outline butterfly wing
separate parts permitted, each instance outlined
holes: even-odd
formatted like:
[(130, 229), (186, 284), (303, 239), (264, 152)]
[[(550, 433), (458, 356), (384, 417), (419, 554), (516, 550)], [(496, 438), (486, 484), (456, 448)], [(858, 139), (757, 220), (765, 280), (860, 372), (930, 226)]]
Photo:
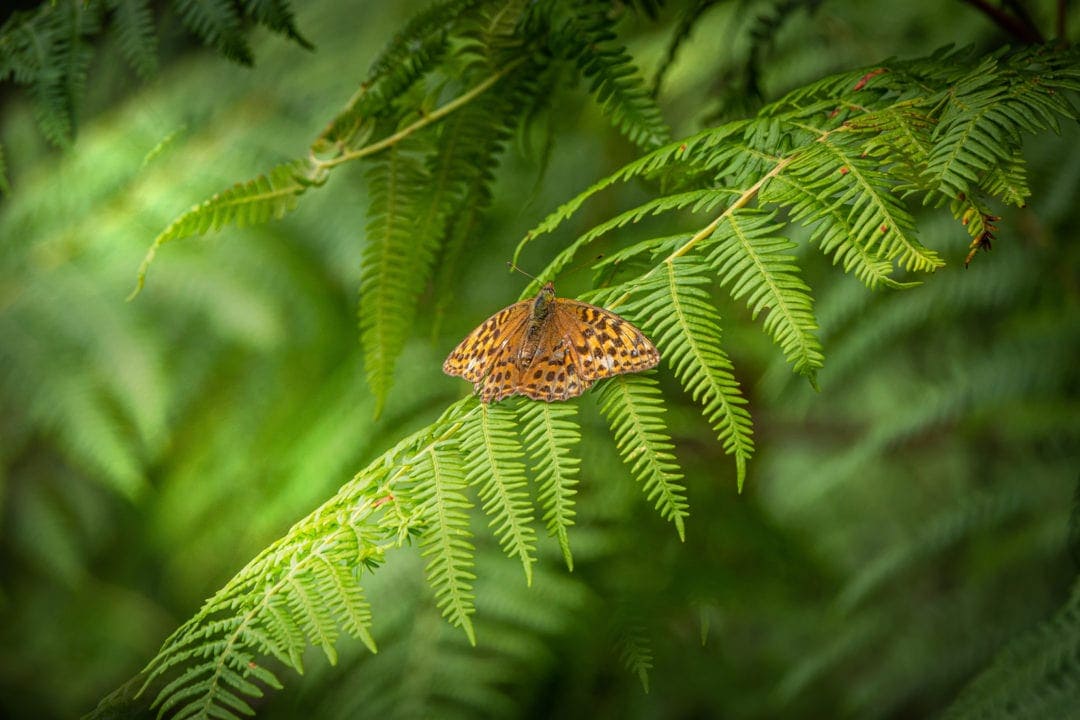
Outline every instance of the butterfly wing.
[[(459, 376), (470, 382), (478, 383), (491, 375), (497, 359), (502, 357), (511, 347), (516, 348), (518, 343), (513, 340), (524, 332), (528, 322), (532, 300), (527, 300), (510, 305), (490, 317), (463, 339), (444, 361), (443, 369), (446, 374)], [(514, 351), (509, 350), (511, 357)]]
[(632, 323), (603, 308), (579, 301), (560, 298), (556, 301), (554, 319), (569, 344), (569, 352), (586, 387), (597, 380), (615, 375), (646, 370), (658, 364), (660, 356), (652, 342)]

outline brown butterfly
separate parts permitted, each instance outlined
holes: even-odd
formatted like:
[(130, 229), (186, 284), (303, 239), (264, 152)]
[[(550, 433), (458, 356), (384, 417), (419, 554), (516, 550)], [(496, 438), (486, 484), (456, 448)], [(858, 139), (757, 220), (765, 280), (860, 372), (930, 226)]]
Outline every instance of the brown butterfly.
[(660, 359), (657, 349), (634, 325), (608, 310), (576, 300), (556, 297), (553, 283), (543, 286), (535, 298), (510, 305), (489, 318), (467, 336), (449, 355), (443, 365), (444, 372), (473, 382), (482, 402), (491, 403), (515, 394), (549, 402), (579, 396), (597, 380), (619, 374), (641, 371), (654, 367)]

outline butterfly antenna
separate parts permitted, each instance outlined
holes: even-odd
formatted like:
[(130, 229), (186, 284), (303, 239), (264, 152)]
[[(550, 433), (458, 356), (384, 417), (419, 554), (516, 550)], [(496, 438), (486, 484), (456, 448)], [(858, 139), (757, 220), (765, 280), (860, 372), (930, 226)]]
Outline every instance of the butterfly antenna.
[(510, 270), (518, 272), (522, 274), (536, 282), (539, 282), (538, 278), (526, 272), (519, 267), (511, 261), (507, 261), (507, 265)]

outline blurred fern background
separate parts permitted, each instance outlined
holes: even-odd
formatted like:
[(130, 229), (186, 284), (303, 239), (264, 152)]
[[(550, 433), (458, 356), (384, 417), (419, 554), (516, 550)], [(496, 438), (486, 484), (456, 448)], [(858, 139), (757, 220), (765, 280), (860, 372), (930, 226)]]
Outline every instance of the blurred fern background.
[[(489, 535), (478, 532), (476, 648), (440, 618), (415, 550), (380, 570), (369, 583), (379, 654), (345, 638), (333, 667), (312, 650), (304, 673), (259, 706), (261, 717), (862, 717), (972, 717), (1014, 701), (1031, 717), (1080, 716), (1080, 528), (1080, 294), (1079, 205), (1080, 132), (1074, 123), (1025, 143), (1033, 194), (1028, 207), (1003, 213), (995, 247), (963, 268), (969, 238), (944, 210), (923, 209), (919, 232), (949, 263), (914, 290), (870, 292), (814, 252), (798, 258), (815, 298), (826, 358), (817, 393), (789, 370), (740, 304), (726, 303), (725, 344), (754, 411), (756, 452), (743, 494), (736, 493), (735, 469), (686, 397), (664, 393), (690, 500), (685, 544), (645, 501), (621, 464), (593, 401), (581, 402), (584, 441), (571, 574), (555, 542), (543, 541), (531, 588)], [(296, 25), (315, 51), (260, 28), (251, 35), (254, 65), (245, 69), (175, 38), (165, 19), (162, 73), (134, 87), (118, 40), (105, 35), (89, 75), (82, 122), (70, 149), (54, 151), (38, 129), (30, 96), (4, 89), (0, 136), (9, 187), (0, 210), (0, 716), (41, 718), (79, 716), (141, 669), (169, 633), (251, 557), (402, 435), (432, 421), (465, 387), (439, 371), (445, 353), (480, 320), (517, 297), (524, 281), (501, 272), (518, 239), (551, 209), (637, 154), (578, 88), (517, 136), (497, 175), (491, 209), (481, 223), (483, 253), (465, 258), (413, 327), (381, 415), (366, 383), (356, 318), (368, 188), (364, 173), (348, 167), (284, 220), (169, 245), (137, 300), (124, 303), (147, 245), (186, 206), (296, 154), (354, 91), (378, 51), (422, 3), (320, 2), (296, 3)], [(651, 78), (662, 67), (657, 98), (676, 136), (756, 110), (763, 100), (833, 72), (896, 57), (919, 57), (951, 42), (990, 52), (1012, 39), (964, 2), (857, 3), (697, 1), (624, 17), (628, 50)], [(588, 227), (639, 196), (632, 184), (587, 206), (574, 229)], [(525, 267), (542, 267), (570, 235), (530, 245)], [(589, 285), (587, 269), (577, 265), (561, 280), (560, 295), (572, 296)], [(1053, 28), (1056, 2), (1032, 2), (1034, 23)], [(697, 18), (672, 59), (668, 47), (688, 17)]]

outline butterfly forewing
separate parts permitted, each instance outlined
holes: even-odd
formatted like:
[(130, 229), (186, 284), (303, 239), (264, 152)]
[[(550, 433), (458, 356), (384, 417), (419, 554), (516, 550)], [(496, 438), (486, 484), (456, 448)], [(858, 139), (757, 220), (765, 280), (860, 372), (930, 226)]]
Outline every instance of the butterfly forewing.
[(489, 373), (495, 361), (496, 355), (505, 347), (516, 344), (516, 338), (524, 332), (528, 325), (531, 301), (527, 300), (513, 304), (493, 315), (469, 334), (449, 355), (442, 366), (446, 374), (459, 376), (470, 382), (476, 383), (484, 379)]
[(608, 310), (578, 301), (554, 297), (553, 287), (548, 283), (536, 299), (516, 303), (493, 315), (471, 333), (450, 353), (443, 366), (445, 373), (460, 376), (473, 383), (483, 402), (488, 403), (516, 394), (550, 402), (579, 396), (597, 380), (619, 374), (649, 369), (659, 362), (659, 353), (653, 345), (634, 325)]

